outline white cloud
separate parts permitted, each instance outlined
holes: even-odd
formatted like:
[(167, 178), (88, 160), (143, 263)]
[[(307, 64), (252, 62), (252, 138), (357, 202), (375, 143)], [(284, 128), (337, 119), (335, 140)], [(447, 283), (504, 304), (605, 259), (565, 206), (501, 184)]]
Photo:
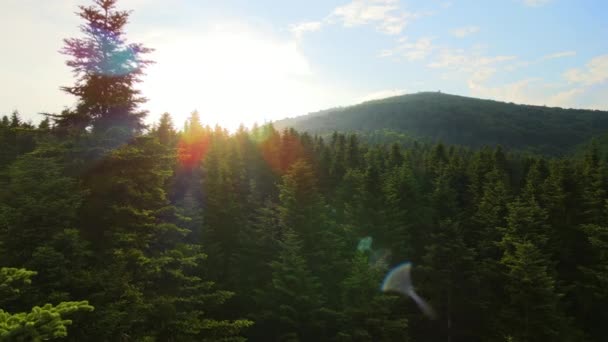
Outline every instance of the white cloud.
[(490, 57), (484, 56), (475, 51), (469, 53), (461, 49), (443, 49), (440, 54), (438, 59), (428, 64), (429, 67), (434, 68), (450, 68), (466, 72), (473, 72), (477, 71), (481, 68), (487, 67), (507, 61), (516, 59), (516, 56), (512, 56), (502, 55)]
[(398, 0), (352, 0), (350, 3), (337, 7), (326, 17), (320, 21), (312, 21), (291, 25), (289, 29), (298, 38), (307, 32), (318, 31), (325, 25), (340, 24), (347, 28), (366, 25), (373, 25), (379, 32), (390, 35), (397, 35), (402, 33), (405, 28), (411, 21), (423, 16), (432, 14), (429, 12), (413, 12), (404, 10), (400, 5)]
[(463, 38), (470, 35), (478, 32), (480, 27), (476, 26), (465, 26), (467, 27), (463, 27), (452, 29), (451, 32), (452, 35), (459, 38)]
[(441, 53), (438, 59), (432, 62), (427, 65), (432, 68), (445, 68), (454, 67), (454, 68), (463, 66), (468, 63), (469, 57), (461, 50), (450, 50), (445, 49)]
[(382, 90), (373, 92), (366, 95), (358, 99), (355, 103), (360, 103), (375, 100), (402, 95), (403, 95), (409, 92), (405, 89), (385, 89), (387, 90)]
[(389, 49), (385, 49), (380, 52), (378, 56), (381, 57), (390, 57), (394, 55), (394, 51)]
[(529, 85), (539, 81), (539, 79), (534, 78), (530, 78), (499, 86), (492, 87), (470, 80), (468, 83), (469, 88), (473, 96), (485, 98), (489, 98), (502, 101), (527, 104), (533, 104), (534, 100), (534, 97), (530, 95)]
[(568, 57), (575, 56), (577, 52), (573, 51), (563, 51), (549, 54), (548, 54), (531, 61), (517, 61), (514, 63), (505, 67), (505, 70), (510, 71), (514, 71), (518, 69), (532, 66), (550, 60)]
[(390, 0), (384, 1), (356, 0), (344, 6), (337, 7), (332, 14), (337, 17), (341, 18), (345, 26), (349, 27), (366, 24), (372, 22), (382, 21), (392, 16), (391, 12), (397, 11), (398, 7), (395, 1)]
[(484, 68), (480, 68), (476, 70), (472, 73), (471, 78), (470, 77), (471, 82), (480, 83), (484, 82), (487, 80), (496, 73), (496, 68), (490, 67), (486, 67)]
[(403, 55), (409, 60), (418, 60), (426, 58), (430, 54), (434, 48), (431, 42), (432, 38), (420, 38), (415, 42), (411, 44), (405, 44), (406, 50)]
[(402, 58), (409, 61), (423, 60), (433, 56), (431, 60), (426, 64), (428, 68), (439, 69), (445, 69), (449, 71), (460, 73), (465, 75), (464, 77), (475, 84), (480, 84), (486, 81), (494, 75), (501, 68), (505, 68), (501, 65), (508, 61), (517, 60), (516, 56), (503, 55), (491, 56), (484, 55), (484, 47), (480, 46), (475, 46), (471, 50), (444, 48), (435, 46), (432, 42), (433, 38), (424, 37), (412, 42), (409, 41), (405, 38), (399, 38), (399, 44), (393, 49), (380, 51), (379, 57), (385, 57)]
[(532, 7), (540, 7), (545, 5), (551, 2), (553, 0), (522, 0), (522, 1), (525, 6)]
[(595, 57), (583, 69), (577, 68), (566, 71), (563, 76), (569, 82), (589, 86), (603, 83), (608, 80), (608, 54)]
[[(552, 87), (548, 87), (545, 83), (541, 84), (542, 79), (538, 78), (529, 78), (506, 84), (495, 86), (491, 86), (472, 80), (468, 82), (469, 89), (472, 95), (478, 97), (495, 99), (495, 100), (525, 104), (555, 107), (571, 107), (569, 108), (579, 107), (577, 100), (579, 96), (586, 93), (587, 89), (580, 87), (569, 88), (560, 90), (556, 92)], [(558, 87), (563, 88), (563, 84)]]
[(378, 27), (380, 31), (387, 34), (392, 35), (400, 34), (406, 26), (407, 22), (407, 17), (404, 15), (397, 17), (388, 17), (381, 21)]
[(538, 79), (531, 78), (497, 87), (491, 87), (486, 85), (487, 81), (500, 70), (504, 69), (504, 63), (510, 61), (516, 60), (517, 56), (508, 55), (486, 56), (483, 52), (483, 47), (477, 47), (469, 51), (458, 49), (450, 49), (446, 48), (442, 49), (436, 59), (427, 65), (431, 68), (445, 69), (463, 74), (467, 81), (468, 86), (473, 96), (522, 103), (530, 103), (528, 85), (534, 82), (538, 81)]
[(479, 65), (488, 65), (502, 62), (512, 60), (518, 58), (515, 56), (510, 56), (498, 55), (500, 56), (488, 57), (480, 57), (476, 60)]
[[(584, 68), (571, 69), (562, 74), (567, 82), (548, 83), (538, 78), (531, 78), (496, 86), (489, 86), (485, 83), (489, 77), (477, 76), (474, 72), (467, 83), (473, 96), (489, 98), (505, 101), (537, 105), (543, 105), (559, 107), (584, 108), (596, 109), (603, 108), (600, 101), (590, 107), (589, 96), (600, 94), (605, 91), (602, 84), (608, 85), (608, 55), (594, 57)], [(522, 62), (528, 65), (536, 64), (546, 60), (576, 55), (574, 51), (563, 51), (543, 56), (532, 62)], [(503, 60), (505, 58), (489, 58), (484, 62)], [(510, 71), (509, 66), (505, 70)]]
[(425, 59), (431, 54), (435, 47), (432, 43), (433, 38), (427, 37), (423, 37), (413, 42), (409, 42), (406, 38), (403, 37), (398, 40), (399, 44), (394, 49), (390, 50), (384, 50), (380, 52), (380, 57), (387, 57), (394, 56), (399, 58), (403, 58), (409, 61), (413, 61)]
[(319, 31), (322, 27), (322, 22), (316, 21), (312, 21), (308, 22), (304, 22), (297, 24), (291, 25), (290, 27), (290, 31), (297, 37), (295, 38), (300, 38), (304, 33)]
[[(406, 39), (401, 39), (399, 44), (395, 49), (382, 51), (380, 55), (387, 57), (404, 57), (409, 60), (415, 60), (425, 58), (432, 54), (432, 58), (426, 66), (436, 69), (444, 69), (450, 72), (459, 73), (459, 78), (465, 78), (471, 95), (479, 97), (517, 103), (566, 107), (576, 107), (582, 95), (586, 94), (588, 89), (584, 87), (569, 87), (563, 82), (555, 86), (550, 87), (539, 78), (528, 78), (504, 84), (492, 85), (487, 82), (497, 73), (503, 71), (510, 71), (516, 68), (547, 60), (566, 57), (575, 55), (575, 51), (563, 51), (546, 55), (533, 62), (519, 61), (517, 56), (511, 55), (486, 55), (484, 46), (475, 46), (470, 49), (456, 49), (433, 46), (430, 38), (422, 38), (412, 43)], [(585, 70), (576, 69), (567, 73), (571, 80), (584, 84), (608, 79), (608, 55), (595, 58), (587, 66)], [(509, 61), (512, 65), (506, 65)]]
[(575, 56), (577, 52), (573, 51), (560, 51), (562, 52), (557, 52), (552, 54), (546, 55), (540, 58), (540, 61), (544, 61), (546, 60), (562, 58), (567, 57)]
[(572, 107), (575, 99), (579, 95), (585, 92), (585, 88), (573, 88), (568, 90), (562, 91), (556, 94), (549, 97), (547, 104), (551, 106), (562, 107)]
[(422, 14), (404, 11), (400, 8), (398, 0), (355, 0), (345, 5), (335, 8), (328, 19), (330, 21), (336, 20), (342, 23), (346, 27), (351, 27), (369, 24), (374, 24), (379, 31), (390, 35), (395, 35), (401, 33), (409, 21), (418, 17)]

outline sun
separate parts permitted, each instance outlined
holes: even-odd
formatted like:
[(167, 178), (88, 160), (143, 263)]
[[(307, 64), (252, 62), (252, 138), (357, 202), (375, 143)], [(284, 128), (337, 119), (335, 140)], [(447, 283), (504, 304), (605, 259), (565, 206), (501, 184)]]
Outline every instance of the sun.
[(169, 32), (154, 35), (147, 44), (155, 48), (152, 58), (157, 62), (149, 70), (142, 87), (143, 95), (150, 99), (147, 107), (154, 117), (165, 111), (171, 113), (177, 123), (182, 122), (191, 111), (198, 110), (204, 122), (211, 125), (218, 124), (229, 129), (234, 129), (240, 124), (250, 125), (255, 122), (261, 123), (294, 114), (292, 108), (310, 109), (311, 98), (318, 96), (319, 89), (314, 84), (314, 76), (309, 63), (300, 50), (296, 40), (280, 41), (239, 25), (222, 25), (197, 35), (188, 35)]

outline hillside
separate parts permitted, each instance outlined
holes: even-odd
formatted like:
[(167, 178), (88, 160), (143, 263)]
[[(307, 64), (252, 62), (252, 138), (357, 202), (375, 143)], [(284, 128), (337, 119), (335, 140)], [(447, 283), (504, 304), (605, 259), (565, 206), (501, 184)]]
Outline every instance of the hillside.
[(477, 147), (487, 145), (499, 145), (520, 150), (527, 150), (547, 154), (559, 154), (570, 151), (576, 146), (604, 133), (608, 130), (608, 112), (601, 111), (555, 108), (540, 106), (523, 105), (431, 92), (424, 92), (371, 101), (348, 107), (327, 110), (274, 122), (277, 128), (293, 127), (299, 130), (322, 135), (335, 131), (346, 132), (359, 132), (378, 140), (378, 135), (388, 137), (384, 140), (413, 139), (424, 141), (441, 141), (445, 143)]

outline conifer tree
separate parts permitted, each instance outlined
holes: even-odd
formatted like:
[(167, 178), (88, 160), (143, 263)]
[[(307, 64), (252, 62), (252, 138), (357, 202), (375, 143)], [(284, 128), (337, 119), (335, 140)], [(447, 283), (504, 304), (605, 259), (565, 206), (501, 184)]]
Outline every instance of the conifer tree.
[(139, 137), (132, 143), (117, 149), (97, 164), (87, 181), (90, 187), (83, 214), (87, 217), (95, 217), (96, 225), (90, 225), (86, 233), (93, 242), (98, 264), (101, 270), (98, 275), (99, 279), (104, 279), (104, 288), (96, 288), (92, 301), (99, 308), (96, 312), (95, 323), (84, 331), (109, 339), (118, 339), (127, 336), (140, 339), (148, 338), (165, 339), (169, 336), (180, 336), (179, 340), (194, 340), (217, 337), (238, 339), (239, 331), (251, 324), (244, 320), (229, 321), (213, 319), (212, 313), (234, 294), (215, 289), (213, 283), (202, 278), (205, 273), (202, 263), (206, 256), (199, 246), (186, 243), (189, 230), (183, 228), (174, 208), (168, 200), (165, 189), (168, 179), (171, 175), (174, 156), (155, 139), (148, 137)]
[(144, 70), (151, 62), (143, 57), (152, 50), (140, 44), (128, 43), (125, 36), (125, 28), (131, 12), (118, 10), (116, 6), (118, 0), (94, 0), (92, 6), (80, 6), (78, 14), (85, 22), (80, 28), (85, 37), (66, 39), (62, 53), (70, 57), (66, 64), (72, 69), (77, 79), (74, 85), (61, 88), (66, 92), (79, 98), (76, 110), (63, 113), (56, 118), (60, 128), (80, 130), (92, 126), (94, 131), (102, 133), (111, 128), (119, 128), (123, 134), (129, 135), (140, 131), (144, 126), (142, 119), (147, 113), (138, 107), (146, 101), (135, 87), (143, 74)]
[(547, 222), (547, 214), (545, 210), (540, 207), (534, 198), (522, 199), (517, 199), (508, 205), (508, 214), (506, 218), (507, 223), (507, 227), (503, 229), (505, 235), (516, 236), (522, 240), (529, 241), (539, 248), (543, 248), (544, 252), (550, 254), (550, 250), (546, 248), (549, 236), (552, 232)]
[(588, 149), (585, 154), (584, 162), (580, 171), (580, 179), (582, 191), (583, 218), (585, 223), (590, 224), (601, 224), (605, 218), (604, 207), (604, 202), (608, 199), (606, 190), (607, 178), (605, 164), (601, 163), (599, 153), (599, 149), (595, 141)]
[(0, 193), (1, 203), (5, 203), (5, 222), (0, 222), (0, 226), (4, 223), (6, 230), (0, 231), (0, 236), (5, 243), (5, 254), (2, 258), (4, 263), (15, 265), (26, 265), (31, 262), (36, 248), (44, 246), (56, 236), (64, 231), (75, 227), (77, 216), (77, 211), (83, 199), (83, 194), (75, 179), (66, 177), (59, 157), (63, 152), (51, 148), (43, 149), (21, 156), (12, 164), (7, 173), (10, 181), (7, 187)]
[(302, 246), (296, 233), (288, 228), (284, 233), (281, 249), (275, 261), (271, 264), (272, 270), (272, 279), (269, 285), (259, 294), (260, 306), (265, 310), (259, 314), (260, 322), (260, 329), (265, 329), (267, 338), (278, 341), (307, 341), (318, 337), (326, 338), (330, 337), (323, 335), (324, 324), (322, 311), (324, 306), (321, 285), (309, 268), (302, 254)]
[(431, 234), (425, 253), (421, 261), (421, 271), (423, 275), (418, 285), (430, 299), (438, 314), (438, 318), (442, 323), (440, 328), (428, 333), (450, 340), (462, 340), (473, 339), (485, 333), (480, 327), (475, 327), (473, 322), (478, 322), (480, 305), (474, 294), (479, 285), (474, 265), (475, 251), (464, 243), (462, 230), (458, 224), (449, 220), (440, 222)]
[(336, 289), (345, 272), (344, 264), (348, 262), (348, 257), (345, 257), (345, 248), (341, 230), (328, 216), (324, 198), (319, 194), (314, 174), (311, 165), (301, 160), (294, 163), (283, 177), (279, 189), (279, 214), (281, 224), (284, 228), (293, 230), (300, 238), (302, 242), (303, 254), (310, 268), (324, 283), (324, 291), (331, 292)]
[(510, 195), (505, 174), (497, 169), (494, 169), (486, 175), (480, 202), (476, 204), (477, 208), (476, 212), (472, 219), (475, 231), (471, 233), (476, 237), (472, 240), (477, 242), (477, 249), (481, 258), (490, 258), (498, 261), (499, 253), (495, 243), (501, 240), (501, 236), (500, 231), (495, 228), (506, 225), (507, 205), (510, 200)]
[(512, 247), (506, 251), (501, 261), (506, 268), (506, 277), (505, 290), (508, 300), (502, 313), (505, 325), (503, 331), (504, 335), (512, 337), (514, 341), (561, 340), (567, 336), (559, 335), (563, 330), (565, 322), (559, 307), (560, 294), (556, 291), (555, 280), (552, 275), (548, 261), (538, 248), (530, 241), (514, 239), (509, 241), (512, 237), (509, 235), (505, 238), (505, 242), (512, 243)]
[(388, 172), (383, 185), (383, 193), (387, 204), (383, 212), (386, 229), (378, 229), (378, 239), (381, 245), (388, 246), (396, 260), (408, 260), (415, 256), (422, 255), (424, 230), (429, 222), (430, 214), (420, 190), (420, 185), (408, 164), (404, 164)]
[(579, 262), (578, 269), (580, 272), (573, 280), (575, 287), (574, 291), (579, 305), (583, 306), (590, 314), (586, 317), (582, 319), (580, 323), (590, 331), (590, 335), (596, 338), (602, 338), (605, 334), (602, 328), (604, 322), (608, 317), (605, 308), (608, 303), (608, 228), (604, 225), (587, 224), (580, 227), (580, 230), (584, 233), (588, 243), (586, 247), (589, 260), (583, 262)]
[(238, 158), (232, 144), (227, 141), (216, 140), (207, 155), (203, 163), (204, 176), (202, 185), (205, 198), (202, 208), (203, 221), (202, 232), (202, 244), (209, 255), (210, 274), (221, 284), (233, 290), (238, 283), (234, 275), (242, 272), (238, 263), (236, 254), (241, 244), (241, 229), (246, 225), (246, 218), (244, 208), (246, 197), (246, 193), (240, 193), (239, 182), (240, 175), (238, 167), (230, 167), (231, 159)]
[(173, 147), (177, 144), (177, 132), (174, 127), (172, 119), (169, 113), (163, 113), (159, 121), (158, 125), (154, 131), (154, 134), (158, 139), (161, 144), (166, 146)]
[(379, 291), (379, 285), (386, 269), (369, 265), (368, 256), (362, 252), (358, 252), (351, 261), (351, 268), (347, 277), (343, 280), (341, 292), (342, 296), (342, 321), (341, 328), (336, 338), (339, 341), (409, 341), (407, 332), (408, 322), (403, 309), (404, 301), (393, 294), (384, 294)]
[(401, 148), (398, 143), (393, 143), (390, 148), (390, 151), (388, 159), (388, 168), (393, 168), (399, 166), (403, 163), (404, 159), (401, 149)]
[(19, 112), (16, 110), (12, 112), (9, 125), (10, 128), (18, 128), (22, 123)]
[(569, 321), (563, 314), (560, 299), (562, 295), (556, 285), (554, 265), (550, 262), (553, 252), (547, 242), (551, 232), (546, 222), (547, 218), (545, 210), (541, 209), (533, 198), (517, 199), (509, 205), (509, 213), (507, 217), (507, 227), (503, 229), (504, 235), (499, 245), (503, 251), (501, 263), (505, 270), (504, 287), (508, 300), (503, 306), (502, 313), (504, 320), (503, 331), (508, 335), (519, 341), (557, 340), (561, 333), (565, 341), (576, 333), (567, 334)]
[[(62, 302), (56, 306), (49, 304), (42, 306), (36, 306), (29, 312), (24, 312), (12, 314), (0, 309), (0, 341), (38, 341), (62, 338), (67, 337), (67, 326), (71, 325), (72, 321), (64, 317), (80, 311), (92, 311), (93, 307), (86, 301), (78, 302)], [(31, 283), (31, 278), (37, 272), (14, 268), (0, 268), (0, 303), (8, 298), (19, 294), (21, 286)]]

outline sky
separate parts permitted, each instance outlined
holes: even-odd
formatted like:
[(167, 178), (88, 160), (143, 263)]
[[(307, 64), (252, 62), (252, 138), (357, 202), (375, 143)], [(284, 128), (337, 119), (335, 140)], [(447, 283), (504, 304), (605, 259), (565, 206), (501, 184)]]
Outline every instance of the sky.
[[(198, 110), (203, 120), (210, 125), (218, 123), (231, 129), (242, 123), (249, 125), (389, 96), (426, 91), (433, 91), (526, 104), (608, 110), (608, 0), (431, 0), (419, 1), (397, 0), (221, 0), (118, 0), (119, 9), (133, 10), (127, 29), (128, 41), (142, 43), (156, 50), (149, 56), (157, 62), (149, 68), (140, 89), (149, 100), (144, 107), (150, 111), (148, 122), (156, 121), (163, 112), (170, 112), (179, 126), (192, 110)], [(64, 107), (73, 107), (76, 99), (60, 91), (60, 86), (73, 84), (73, 76), (60, 52), (64, 38), (81, 36), (78, 27), (81, 23), (75, 13), (78, 5), (89, 4), (88, 0), (0, 0), (0, 114), (8, 114), (17, 109), (25, 118), (36, 122), (41, 119), (40, 112), (60, 112)]]

